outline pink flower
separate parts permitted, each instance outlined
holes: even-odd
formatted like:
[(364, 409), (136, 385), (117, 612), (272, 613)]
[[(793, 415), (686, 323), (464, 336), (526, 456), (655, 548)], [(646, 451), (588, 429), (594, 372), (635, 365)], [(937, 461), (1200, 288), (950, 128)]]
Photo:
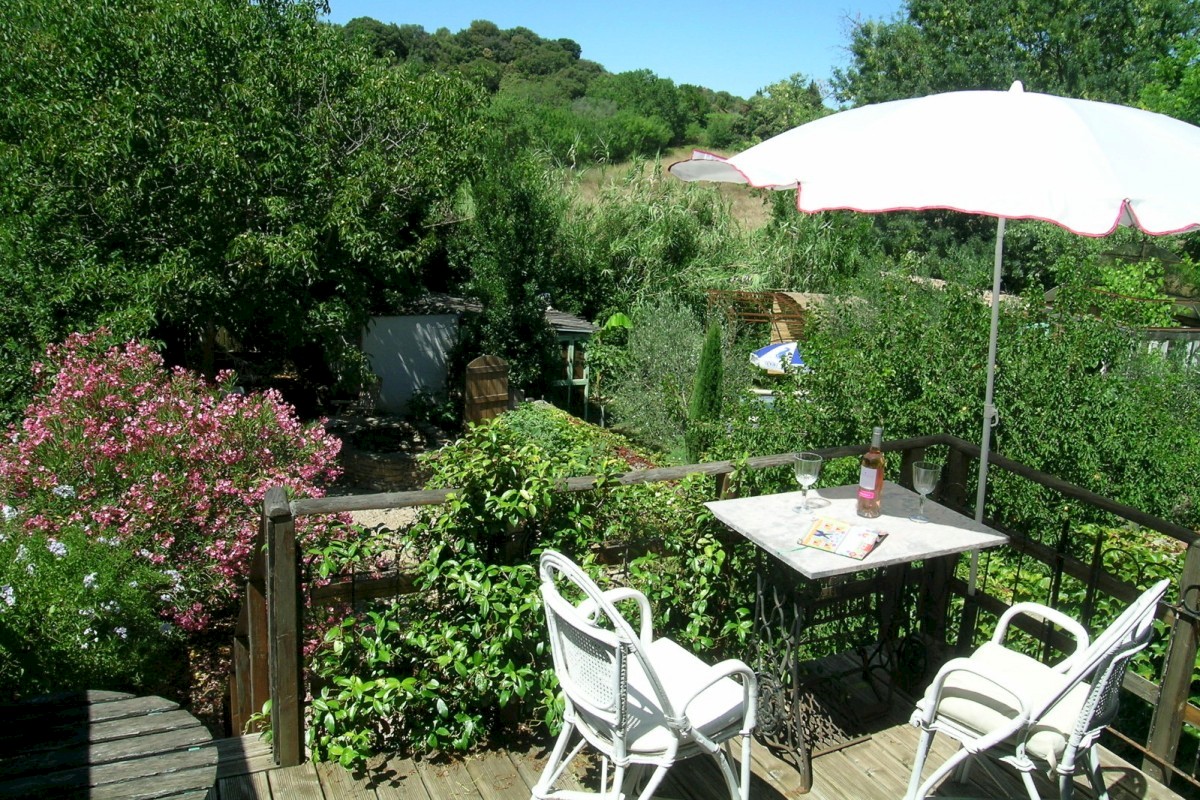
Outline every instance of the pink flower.
[[(110, 345), (107, 331), (74, 335), (47, 350), (45, 360), (33, 368), (40, 395), (26, 410), (22, 423), (0, 439), (0, 493), (21, 506), (25, 528), (53, 535), (69, 520), (86, 522), (96, 538), (142, 551), (148, 562), (185, 571), (184, 590), (172, 593), (171, 618), (185, 630), (201, 630), (229, 606), (237, 585), (245, 576), (259, 522), (259, 508), (266, 486), (283, 484), (298, 495), (323, 496), (321, 482), (339, 475), (336, 457), (341, 444), (318, 425), (305, 426), (277, 392), (241, 396), (224, 393), (234, 376), (223, 372), (213, 385), (179, 367), (168, 371), (157, 353), (136, 342)], [(301, 535), (325, 528), (320, 520), (300, 520)], [(76, 488), (69, 504), (53, 492), (62, 485)]]

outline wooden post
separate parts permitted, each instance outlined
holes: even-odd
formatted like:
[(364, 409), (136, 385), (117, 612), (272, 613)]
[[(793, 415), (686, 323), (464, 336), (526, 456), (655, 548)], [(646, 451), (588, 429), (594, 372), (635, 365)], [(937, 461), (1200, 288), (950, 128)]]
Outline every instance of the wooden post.
[(1142, 769), (1147, 775), (1167, 785), (1172, 773), (1162, 765), (1172, 764), (1178, 747), (1198, 650), (1197, 623), (1200, 606), (1200, 541), (1194, 541), (1188, 546), (1179, 587), (1179, 607), (1173, 619), (1159, 698), (1154, 710), (1147, 747), (1151, 755), (1143, 760)]
[(900, 485), (911, 490), (913, 489), (912, 472), (912, 465), (916, 462), (922, 460), (924, 456), (924, 448), (912, 448), (901, 451), (901, 460), (899, 480)]
[(295, 524), (285, 491), (282, 487), (273, 487), (267, 491), (264, 501), (266, 533), (268, 635), (270, 651), (269, 668), (272, 709), (271, 717), (274, 759), (279, 766), (296, 766), (304, 761), (304, 751), (301, 660), (300, 656), (301, 606), (298, 595), (298, 558), (295, 537)]
[(263, 515), (258, 536), (255, 542), (248, 578), (244, 585), (243, 599), (235, 629), (233, 647), (233, 671), (230, 685), (231, 735), (241, 735), (252, 715), (261, 711), (266, 701), (270, 698), (268, 621), (265, 590), (266, 572), (264, 545), (266, 539), (267, 517)]
[(939, 501), (952, 508), (961, 509), (967, 494), (966, 489), (968, 459), (964, 453), (951, 446), (948, 455), (947, 462), (943, 470), (942, 480), (938, 493)]
[(247, 582), (244, 608), (247, 618), (247, 650), (249, 670), (248, 680), (250, 691), (248, 698), (251, 713), (259, 713), (271, 695), (269, 664), (270, 650), (268, 612), (266, 595), (265, 528), (252, 561), (250, 578)]

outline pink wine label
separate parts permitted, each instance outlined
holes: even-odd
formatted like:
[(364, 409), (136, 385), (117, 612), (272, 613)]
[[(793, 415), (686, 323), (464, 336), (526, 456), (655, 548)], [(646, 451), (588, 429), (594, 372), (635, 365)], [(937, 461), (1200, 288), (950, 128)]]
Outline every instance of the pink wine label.
[(872, 490), (865, 489), (860, 487), (858, 491), (858, 497), (864, 499), (870, 500), (875, 499), (876, 493)]

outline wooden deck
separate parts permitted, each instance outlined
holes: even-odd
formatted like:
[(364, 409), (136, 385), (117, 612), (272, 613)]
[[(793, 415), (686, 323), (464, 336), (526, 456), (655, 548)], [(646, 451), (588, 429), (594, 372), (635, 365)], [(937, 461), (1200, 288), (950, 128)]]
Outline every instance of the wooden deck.
[[(352, 776), (334, 764), (307, 764), (285, 769), (273, 769), (267, 747), (256, 736), (217, 742), (221, 755), (215, 800), (343, 800), (527, 800), (548, 752), (543, 744), (518, 744), (461, 758), (442, 760), (392, 759), (363, 775)], [(821, 756), (814, 761), (814, 785), (808, 795), (800, 795), (795, 771), (759, 746), (753, 752), (755, 776), (750, 798), (761, 800), (807, 797), (811, 800), (897, 800), (904, 796), (918, 731), (905, 723), (898, 705), (897, 713), (880, 720), (870, 739)], [(682, 800), (723, 800), (723, 782), (709, 759), (699, 758), (675, 766), (657, 796)], [(1180, 796), (1158, 783), (1148, 780), (1140, 771), (1106, 752), (1103, 772), (1112, 800), (1179, 800)], [(936, 792), (938, 797), (977, 798), (1025, 798), (1025, 792), (1015, 775), (999, 788), (989, 780), (983, 770), (975, 769), (969, 784), (946, 783)], [(931, 762), (950, 753), (954, 744), (939, 736)], [(1094, 796), (1085, 778), (1076, 779), (1076, 796), (1082, 799)], [(1057, 799), (1057, 789), (1046, 782), (1042, 794), (1048, 800)], [(587, 789), (595, 789), (595, 781), (586, 781)]]
[(44, 696), (0, 707), (0, 798), (86, 797), (91, 798), (175, 798), (179, 800), (204, 800), (216, 778), (219, 753), (213, 750), (211, 737), (200, 721), (170, 701), (157, 697), (140, 697), (112, 691), (86, 691)]

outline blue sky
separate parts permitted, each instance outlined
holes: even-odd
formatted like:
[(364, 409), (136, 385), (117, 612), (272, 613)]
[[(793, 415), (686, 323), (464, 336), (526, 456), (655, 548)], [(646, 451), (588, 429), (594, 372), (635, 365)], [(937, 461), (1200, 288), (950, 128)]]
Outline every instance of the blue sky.
[(834, 67), (846, 67), (850, 19), (892, 20), (902, 8), (903, 0), (752, 0), (744, 3), (665, 0), (582, 2), (575, 0), (506, 0), (502, 2), (438, 0), (399, 3), (394, 0), (330, 0), (329, 20), (340, 24), (361, 16), (399, 24), (419, 24), (431, 33), (444, 26), (455, 33), (480, 18), (506, 29), (523, 26), (548, 39), (571, 38), (582, 47), (582, 57), (599, 63), (613, 73), (645, 68), (678, 84), (690, 83), (746, 97), (797, 72), (821, 81), (830, 78)]

